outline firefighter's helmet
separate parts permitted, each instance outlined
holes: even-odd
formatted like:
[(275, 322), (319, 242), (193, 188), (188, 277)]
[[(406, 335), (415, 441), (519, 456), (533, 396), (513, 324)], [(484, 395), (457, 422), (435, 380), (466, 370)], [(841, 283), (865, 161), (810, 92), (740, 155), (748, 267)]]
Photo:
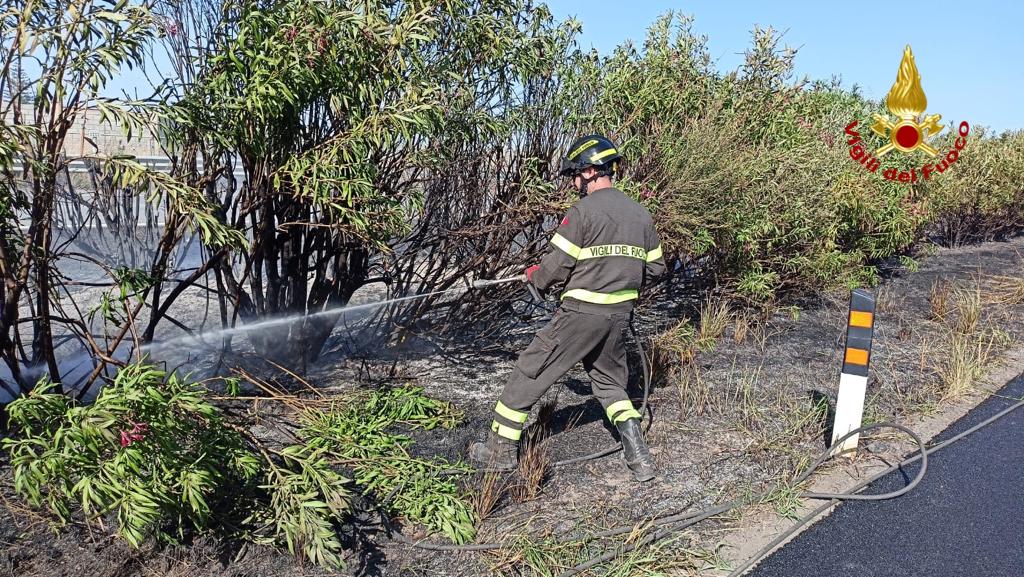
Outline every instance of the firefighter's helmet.
[(597, 167), (599, 175), (613, 176), (617, 170), (619, 162), (622, 158), (616, 146), (606, 137), (599, 135), (589, 135), (576, 140), (569, 148), (569, 152), (562, 160), (559, 175), (565, 177), (572, 177), (579, 173), (589, 166)]

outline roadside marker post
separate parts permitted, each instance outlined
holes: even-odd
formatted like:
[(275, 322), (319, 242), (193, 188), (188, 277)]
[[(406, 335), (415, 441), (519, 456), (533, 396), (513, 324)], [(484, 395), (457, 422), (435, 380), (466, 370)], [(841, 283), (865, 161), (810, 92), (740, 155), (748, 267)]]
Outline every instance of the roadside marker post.
[[(832, 444), (851, 431), (860, 427), (862, 422), (873, 333), (875, 302), (874, 296), (868, 291), (863, 289), (856, 289), (851, 292), (846, 340), (833, 426)], [(856, 450), (860, 435), (853, 435), (833, 451), (833, 456)]]

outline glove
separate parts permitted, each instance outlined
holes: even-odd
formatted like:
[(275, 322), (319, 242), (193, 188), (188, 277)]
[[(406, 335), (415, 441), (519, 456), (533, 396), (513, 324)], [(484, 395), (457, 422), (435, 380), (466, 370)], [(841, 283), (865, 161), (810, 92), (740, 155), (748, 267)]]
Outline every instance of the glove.
[(526, 269), (525, 273), (528, 281), (532, 283), (532, 274), (538, 270), (539, 270), (540, 266), (538, 265), (532, 265)]

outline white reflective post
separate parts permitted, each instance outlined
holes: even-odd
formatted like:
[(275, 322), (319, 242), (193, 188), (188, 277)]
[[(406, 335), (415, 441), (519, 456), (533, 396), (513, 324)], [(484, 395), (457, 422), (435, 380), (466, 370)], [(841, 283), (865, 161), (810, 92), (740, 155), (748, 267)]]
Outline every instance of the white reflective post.
[[(851, 431), (860, 427), (862, 422), (873, 333), (875, 302), (874, 296), (865, 289), (855, 289), (851, 294), (846, 341), (833, 427), (832, 444)], [(853, 435), (834, 451), (834, 455), (856, 450), (860, 435)]]

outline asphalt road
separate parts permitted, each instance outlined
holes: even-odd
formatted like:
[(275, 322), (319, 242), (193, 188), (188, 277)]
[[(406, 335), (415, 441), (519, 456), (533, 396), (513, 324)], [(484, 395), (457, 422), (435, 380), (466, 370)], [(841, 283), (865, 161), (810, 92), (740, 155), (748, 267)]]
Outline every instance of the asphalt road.
[[(930, 455), (927, 473), (921, 484), (905, 496), (882, 502), (846, 502), (773, 554), (747, 575), (755, 577), (912, 577), (1024, 577), (1024, 408), (1020, 408), (956, 443)], [(1024, 398), (1024, 374), (939, 434), (934, 443), (955, 435)], [(916, 463), (876, 481), (864, 493), (882, 493), (903, 487), (918, 471)]]

